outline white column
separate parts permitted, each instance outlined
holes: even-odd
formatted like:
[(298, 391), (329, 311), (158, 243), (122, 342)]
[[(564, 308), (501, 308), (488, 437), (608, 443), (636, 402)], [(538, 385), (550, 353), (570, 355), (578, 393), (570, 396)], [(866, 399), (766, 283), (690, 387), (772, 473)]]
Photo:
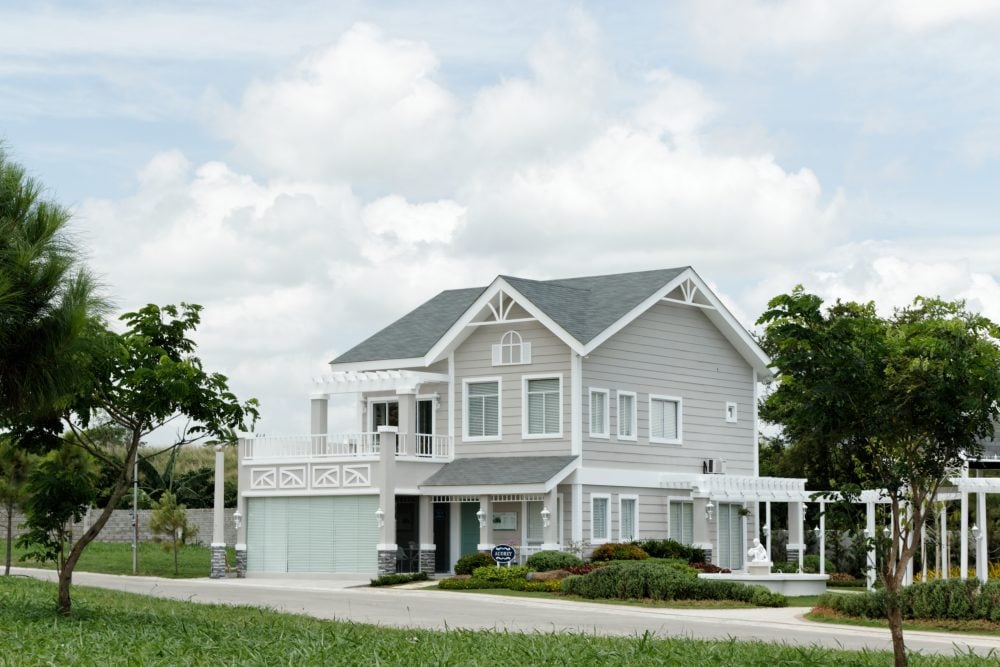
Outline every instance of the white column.
[[(869, 590), (873, 590), (876, 577), (876, 569), (877, 565), (876, 558), (876, 553), (873, 542), (869, 547), (866, 572), (867, 586)], [(868, 538), (875, 538), (875, 502), (868, 502), (866, 505), (866, 528), (865, 533)]]
[(582, 356), (571, 349), (570, 354), (570, 398), (571, 402), (570, 415), (571, 455), (577, 455), (582, 456)]
[(318, 394), (311, 397), (310, 407), (311, 409), (310, 435), (324, 434), (328, 434), (328, 398), (326, 395)]
[(939, 537), (940, 557), (940, 561), (941, 565), (939, 575), (943, 579), (948, 579), (950, 572), (950, 552), (947, 525), (947, 502), (941, 503), (941, 509), (939, 517), (939, 529), (940, 533)]
[(767, 555), (768, 562), (773, 562), (771, 545), (772, 543), (771, 535), (773, 531), (772, 523), (771, 502), (767, 501), (765, 504), (765, 524), (767, 527), (767, 533), (766, 531), (765, 536)]
[(398, 425), (399, 432), (397, 448), (397, 452), (402, 455), (413, 455), (416, 450), (415, 432), (416, 418), (416, 393), (406, 393), (398, 395)]
[(575, 482), (571, 484), (571, 539), (578, 547), (583, 541), (583, 528), (582, 524), (583, 498), (582, 484)]
[(969, 562), (968, 545), (968, 492), (962, 491), (960, 496), (961, 500), (960, 509), (960, 578), (964, 580), (968, 578), (968, 566)]
[(543, 507), (548, 513), (549, 526), (543, 528), (543, 550), (559, 550), (558, 527), (558, 499), (557, 488), (553, 487), (547, 494)]
[(820, 500), (819, 507), (820, 512), (819, 517), (819, 572), (822, 576), (826, 574), (825, 567), (825, 502)]
[(380, 541), (377, 547), (378, 551), (396, 551), (395, 487), (394, 474), (397, 427), (389, 426), (380, 426), (378, 430), (379, 434), (380, 468), (382, 473), (379, 498), (383, 524), (380, 530)]
[(480, 551), (489, 551), (494, 546), (492, 540), (492, 509), (489, 495), (480, 495), (480, 510), (483, 514), (483, 519), (480, 526), (480, 534), (479, 543), (476, 548)]
[(977, 492), (977, 503), (976, 520), (979, 531), (976, 542), (976, 570), (977, 576), (984, 584), (987, 580), (988, 576), (989, 564), (987, 550), (988, 543), (987, 538), (986, 505), (986, 496), (985, 492)]
[(224, 512), (224, 454), (222, 445), (216, 445), (215, 450), (214, 506), (213, 519), (213, 534), (211, 546), (216, 547), (220, 546), (225, 547)]

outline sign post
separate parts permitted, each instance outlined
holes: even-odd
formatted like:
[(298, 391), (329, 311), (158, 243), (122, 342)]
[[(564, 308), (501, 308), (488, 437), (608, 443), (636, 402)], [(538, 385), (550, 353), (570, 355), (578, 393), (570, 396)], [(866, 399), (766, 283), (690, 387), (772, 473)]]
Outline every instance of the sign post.
[(491, 551), (491, 555), (496, 562), (498, 567), (503, 564), (509, 567), (511, 562), (515, 560), (516, 556), (516, 550), (512, 546), (504, 544), (494, 546)]

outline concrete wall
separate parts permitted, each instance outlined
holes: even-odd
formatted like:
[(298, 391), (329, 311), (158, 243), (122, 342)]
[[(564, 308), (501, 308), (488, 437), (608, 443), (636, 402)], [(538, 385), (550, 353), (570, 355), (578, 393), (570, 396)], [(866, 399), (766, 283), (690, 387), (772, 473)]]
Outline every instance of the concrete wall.
[[(132, 542), (131, 510), (115, 510), (97, 538), (99, 542)], [(213, 528), (213, 509), (187, 509), (188, 524), (198, 526), (198, 534), (190, 543), (211, 544)], [(139, 510), (140, 537), (140, 541), (152, 541), (153, 535), (148, 529), (151, 510)], [(225, 515), (226, 524), (225, 533), (226, 544), (232, 545), (236, 543), (236, 532), (232, 514), (235, 510), (227, 507)], [(98, 510), (93, 510), (80, 523), (74, 524), (74, 534), (79, 535), (89, 527), (98, 514)], [(7, 516), (5, 510), (0, 509), (0, 540), (5, 536)], [(18, 527), (23, 519), (16, 511), (14, 534), (20, 535)]]

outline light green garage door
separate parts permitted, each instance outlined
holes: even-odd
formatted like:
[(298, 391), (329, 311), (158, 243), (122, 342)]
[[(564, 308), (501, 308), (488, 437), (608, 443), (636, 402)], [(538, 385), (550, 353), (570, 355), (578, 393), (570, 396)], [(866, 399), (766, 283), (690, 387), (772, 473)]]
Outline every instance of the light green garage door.
[(279, 497), (247, 499), (247, 569), (251, 572), (355, 572), (375, 575), (377, 568), (376, 545), (379, 536), (374, 514), (378, 504), (378, 496), (355, 496), (329, 497)]

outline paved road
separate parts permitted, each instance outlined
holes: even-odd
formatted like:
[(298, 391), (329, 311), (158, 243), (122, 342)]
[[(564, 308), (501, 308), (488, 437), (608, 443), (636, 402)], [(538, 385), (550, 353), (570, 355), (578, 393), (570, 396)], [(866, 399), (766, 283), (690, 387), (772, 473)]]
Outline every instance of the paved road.
[[(803, 608), (765, 609), (659, 609), (542, 599), (508, 597), (416, 589), (371, 589), (355, 578), (301, 579), (198, 579), (176, 580), (147, 577), (130, 577), (77, 572), (73, 583), (175, 599), (206, 603), (247, 604), (318, 617), (400, 627), (494, 629), (527, 632), (571, 631), (609, 635), (636, 635), (648, 631), (659, 636), (681, 636), (710, 639), (734, 638), (803, 645), (820, 645), (834, 648), (892, 650), (887, 630), (812, 623), (802, 619)], [(906, 632), (907, 647), (925, 653), (952, 654), (956, 651), (1000, 655), (1000, 638), (921, 632)], [(15, 573), (45, 579), (55, 579), (51, 571), (15, 568)]]

